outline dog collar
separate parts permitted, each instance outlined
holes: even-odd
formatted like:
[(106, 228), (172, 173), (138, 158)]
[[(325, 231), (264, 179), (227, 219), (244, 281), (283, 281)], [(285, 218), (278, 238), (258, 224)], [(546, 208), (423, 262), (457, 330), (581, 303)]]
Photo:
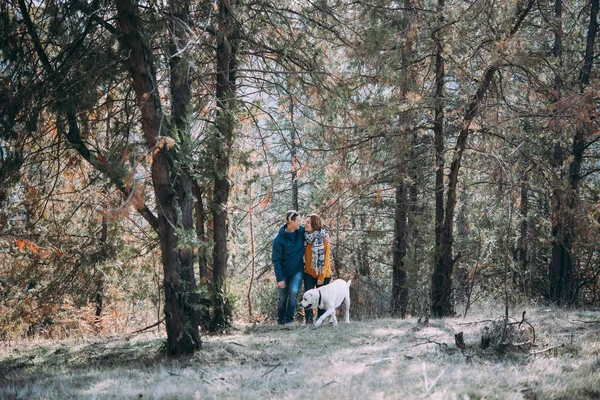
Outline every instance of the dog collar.
[(321, 290), (317, 289), (319, 292), (319, 297), (318, 308), (322, 308), (320, 307), (321, 301), (322, 296), (320, 291)]

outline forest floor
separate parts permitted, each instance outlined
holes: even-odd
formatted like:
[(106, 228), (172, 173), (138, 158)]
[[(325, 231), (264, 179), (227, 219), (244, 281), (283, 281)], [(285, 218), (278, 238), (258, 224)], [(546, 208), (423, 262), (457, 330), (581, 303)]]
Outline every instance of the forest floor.
[[(233, 334), (217, 336), (203, 336), (203, 348), (191, 357), (172, 359), (163, 355), (164, 333), (146, 333), (128, 337), (99, 337), (58, 341), (42, 340), (15, 342), (0, 342), (0, 399), (105, 399), (109, 398), (126, 399), (294, 399), (298, 398), (339, 399), (600, 399), (600, 311), (527, 309), (526, 319), (522, 322), (521, 311), (512, 319), (502, 344), (503, 319), (501, 310), (479, 312), (466, 318), (432, 319), (426, 324), (416, 318), (352, 321), (350, 325), (283, 328), (270, 324), (240, 327)], [(460, 349), (454, 335), (462, 331), (465, 345)], [(491, 339), (488, 349), (480, 349), (483, 334)]]

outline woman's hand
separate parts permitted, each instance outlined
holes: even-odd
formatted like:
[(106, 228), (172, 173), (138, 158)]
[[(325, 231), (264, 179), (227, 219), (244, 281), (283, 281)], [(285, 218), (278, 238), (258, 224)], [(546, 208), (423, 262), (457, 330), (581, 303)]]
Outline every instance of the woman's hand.
[(322, 280), (317, 280), (317, 286), (321, 286), (322, 285), (324, 281)]
[(277, 286), (282, 289), (283, 289), (287, 286), (286, 285), (285, 281), (279, 281), (281, 282), (277, 282)]

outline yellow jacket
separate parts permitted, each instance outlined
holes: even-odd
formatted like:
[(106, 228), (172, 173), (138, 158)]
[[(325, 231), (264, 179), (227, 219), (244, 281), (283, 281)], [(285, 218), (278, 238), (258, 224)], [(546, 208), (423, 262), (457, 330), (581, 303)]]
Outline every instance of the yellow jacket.
[(305, 250), (305, 265), (304, 272), (321, 281), (326, 278), (331, 277), (330, 252), (330, 242), (324, 242), (324, 256), (325, 258), (324, 263), (324, 267), (323, 271), (321, 275), (317, 276), (314, 266), (312, 264), (312, 243), (307, 243)]

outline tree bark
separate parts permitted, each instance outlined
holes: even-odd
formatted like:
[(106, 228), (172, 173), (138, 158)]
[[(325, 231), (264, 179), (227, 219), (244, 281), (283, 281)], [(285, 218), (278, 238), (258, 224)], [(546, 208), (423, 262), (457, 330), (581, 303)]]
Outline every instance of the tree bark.
[(193, 195), (195, 199), (195, 220), (196, 234), (200, 242), (200, 247), (198, 257), (198, 267), (201, 284), (205, 284), (213, 280), (209, 273), (207, 256), (208, 252), (208, 239), (205, 226), (207, 213), (204, 208), (203, 199), (203, 192), (197, 182), (193, 182), (192, 191), (193, 189)]
[(445, 147), (444, 128), (444, 89), (445, 65), (443, 55), (443, 40), (441, 32), (441, 26), (444, 21), (443, 15), (444, 0), (438, 0), (438, 7), (439, 19), (440, 27), (434, 32), (435, 50), (435, 92), (434, 96), (435, 102), (433, 127), (435, 151), (435, 248), (437, 252), (441, 247), (441, 233), (443, 228), (444, 218), (444, 151)]
[(359, 228), (364, 235), (360, 241), (359, 247), (359, 251), (357, 255), (357, 260), (358, 272), (361, 276), (369, 278), (371, 270), (370, 271), (369, 254), (370, 254), (369, 250), (370, 230), (367, 225), (366, 221), (366, 217), (364, 213), (361, 213), (359, 219)]
[(406, 254), (407, 240), (407, 227), (408, 195), (405, 181), (401, 166), (398, 172), (401, 181), (397, 185), (395, 193), (396, 200), (395, 213), (394, 235), (393, 258), (393, 274), (392, 291), (391, 312), (392, 316), (404, 318), (406, 316), (408, 305), (408, 291), (406, 287), (407, 279), (407, 272), (404, 267), (404, 258)]
[(213, 212), (214, 234), (213, 263), (213, 276), (215, 284), (219, 286), (225, 281), (227, 270), (227, 205), (230, 190), (229, 177), (230, 154), (233, 141), (235, 120), (234, 116), (236, 80), (238, 35), (234, 12), (237, 1), (218, 0), (218, 25), (216, 54), (217, 58), (217, 70), (216, 93), (218, 111), (216, 119), (216, 127), (220, 137), (215, 141), (214, 152), (216, 163), (214, 183), (214, 197)]
[[(454, 315), (454, 306), (451, 298), (452, 290), (452, 275), (453, 267), (459, 256), (453, 257), (453, 239), (454, 217), (457, 198), (457, 191), (459, 171), (461, 166), (462, 156), (466, 148), (470, 125), (478, 113), (479, 107), (491, 84), (494, 76), (498, 71), (497, 59), (485, 70), (476, 93), (467, 107), (462, 123), (461, 129), (454, 148), (452, 161), (448, 177), (448, 184), (443, 225), (440, 234), (440, 247), (435, 253), (436, 258), (432, 278), (431, 294), (432, 298), (431, 305), (431, 311), (434, 318)], [(526, 16), (534, 4), (534, 0), (529, 0), (527, 7), (518, 12), (516, 22), (508, 34), (508, 39), (515, 34)]]
[(203, 318), (208, 330), (213, 332), (221, 331), (227, 327), (229, 323), (230, 314), (224, 294), (224, 285), (227, 274), (227, 260), (228, 212), (227, 208), (230, 190), (229, 173), (231, 150), (234, 141), (236, 94), (238, 31), (237, 22), (235, 18), (235, 9), (238, 0), (218, 0), (216, 40), (216, 57), (217, 61), (216, 86), (217, 113), (215, 123), (215, 131), (212, 138), (211, 149), (215, 159), (213, 173), (213, 201), (211, 209), (213, 220), (213, 238), (214, 242), (212, 257), (213, 266), (212, 271), (212, 280), (209, 287), (211, 312)]
[[(408, 306), (407, 272), (404, 266), (404, 257), (406, 256), (408, 228), (409, 193), (406, 176), (407, 154), (408, 148), (403, 144), (398, 146), (396, 157), (396, 166), (397, 184), (395, 192), (395, 219), (394, 228), (392, 290), (391, 311), (392, 316), (404, 318), (407, 314)], [(400, 98), (405, 101), (409, 88), (409, 83), (412, 79), (412, 69), (409, 63), (409, 54), (412, 50), (412, 42), (409, 38), (408, 31), (411, 27), (411, 11), (413, 5), (411, 0), (404, 0), (405, 11), (402, 23), (402, 30), (406, 38), (403, 44), (401, 56), (402, 62), (402, 76), (400, 86)], [(409, 112), (404, 112), (399, 115), (400, 125), (409, 126)]]
[[(104, 285), (104, 276), (101, 272), (96, 282), (96, 290), (94, 302), (95, 304), (95, 314), (94, 323), (96, 327), (97, 333), (101, 327), (101, 316), (103, 309)], [(101, 229), (100, 246), (100, 261), (105, 261), (109, 258), (108, 249), (108, 245), (107, 241), (108, 237), (108, 226), (106, 214), (103, 214), (102, 219)]]
[(290, 127), (290, 149), (292, 164), (291, 180), (292, 192), (292, 209), (299, 210), (298, 184), (297, 175), (297, 171), (295, 167), (297, 160), (297, 148), (296, 144), (297, 134), (294, 123), (293, 116), (294, 109), (292, 100), (290, 99), (289, 111), (291, 120)]
[[(567, 192), (563, 195), (560, 191), (555, 193), (555, 222), (553, 229), (552, 257), (550, 264), (550, 301), (560, 305), (568, 305), (575, 301), (575, 283), (573, 273), (574, 260), (573, 249), (577, 220), (576, 216), (579, 203), (579, 185), (581, 178), (581, 169), (583, 158), (587, 145), (585, 137), (593, 131), (593, 126), (586, 115), (576, 125), (576, 129), (571, 148), (572, 157), (569, 166)], [(595, 108), (592, 101), (585, 93), (590, 78), (594, 57), (594, 44), (598, 29), (598, 24), (597, 20), (600, 0), (591, 0), (590, 15), (587, 33), (583, 67), (580, 76), (580, 90), (584, 105), (586, 114)], [(561, 36), (557, 35), (555, 46), (555, 56), (557, 49), (562, 52), (562, 45), (558, 44)], [(557, 0), (555, 9), (557, 13), (562, 9), (561, 1)]]
[(528, 172), (526, 171), (521, 175), (520, 190), (520, 210), (521, 216), (520, 231), (516, 253), (516, 257), (519, 263), (520, 270), (515, 277), (515, 282), (521, 292), (527, 295), (532, 291), (529, 290), (529, 283), (526, 277), (529, 266), (528, 253), (528, 235), (529, 231), (528, 216), (529, 209), (528, 205), (529, 199), (529, 183)]
[[(188, 184), (189, 177), (182, 176), (184, 172), (174, 173), (169, 159), (168, 149), (164, 142), (159, 142), (159, 137), (169, 132), (163, 121), (163, 113), (152, 58), (152, 54), (144, 36), (137, 7), (129, 0), (116, 0), (120, 30), (123, 36), (122, 40), (131, 71), (132, 83), (141, 113), (142, 126), (147, 145), (152, 151), (151, 174), (157, 206), (158, 222), (158, 234), (160, 242), (164, 279), (165, 303), (165, 322), (167, 333), (167, 350), (171, 355), (188, 354), (201, 347), (196, 313), (195, 284), (191, 251), (177, 241), (177, 227), (190, 228), (192, 219), (191, 209), (191, 188)], [(180, 92), (175, 95), (183, 97), (174, 101), (174, 105), (186, 95)], [(174, 82), (175, 85), (185, 85), (185, 81)], [(183, 3), (177, 3), (175, 8), (183, 7)], [(171, 67), (178, 68), (177, 59)], [(176, 76), (180, 72), (174, 71)]]

